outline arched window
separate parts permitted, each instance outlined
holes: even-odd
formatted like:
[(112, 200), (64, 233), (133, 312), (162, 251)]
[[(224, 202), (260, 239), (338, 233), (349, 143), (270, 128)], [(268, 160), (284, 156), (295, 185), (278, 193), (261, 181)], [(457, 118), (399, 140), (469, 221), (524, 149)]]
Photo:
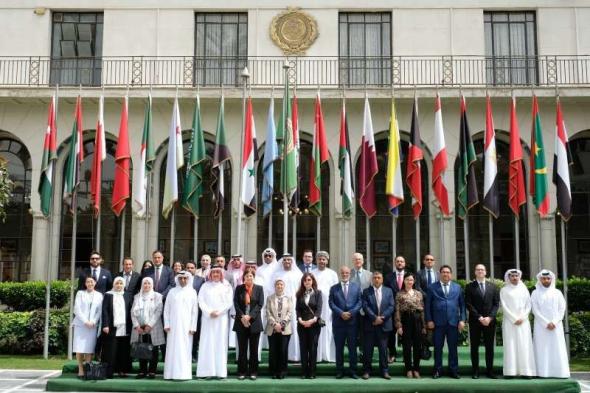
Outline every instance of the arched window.
[(32, 217), (29, 212), (30, 206), (31, 182), (31, 157), (26, 147), (20, 141), (0, 133), (0, 157), (7, 161), (8, 174), (14, 184), (10, 201), (6, 207), (6, 221), (0, 224), (0, 281), (25, 281), (29, 278), (31, 257), (32, 225)]
[[(98, 249), (104, 260), (103, 266), (112, 272), (119, 272), (122, 258), (130, 252), (131, 224), (131, 216), (130, 199), (128, 199), (124, 214), (126, 215), (124, 248), (126, 252), (121, 255), (121, 217), (117, 218), (111, 209), (112, 194), (114, 177), (116, 142), (107, 138), (106, 143), (107, 158), (103, 161), (102, 172), (100, 243)], [(81, 166), (80, 175), (80, 183), (77, 194), (77, 213), (76, 268), (80, 269), (88, 266), (90, 253), (97, 248), (96, 241), (97, 221), (93, 215), (90, 191), (90, 183), (94, 150), (94, 136), (86, 135), (84, 146), (84, 160)], [(72, 216), (66, 207), (62, 207), (59, 267), (59, 278), (70, 278), (70, 270), (72, 242)], [(65, 177), (65, 164), (62, 176)], [(60, 192), (57, 197), (61, 198)]]
[[(508, 187), (509, 145), (497, 136), (496, 141), (496, 151), (498, 172), (497, 176), (500, 211), (500, 216), (493, 221), (494, 277), (502, 278), (506, 270), (516, 267), (516, 259), (514, 241), (515, 227), (513, 214), (508, 204)], [(484, 174), (483, 169), (483, 155), (484, 143), (480, 136), (473, 142), (477, 157), (475, 168), (477, 187), (480, 203), (469, 210), (468, 216), (470, 272), (472, 276), (476, 264), (483, 263), (487, 268), (488, 275), (491, 277), (489, 237), (489, 213), (482, 207)], [(529, 259), (529, 248), (527, 210), (526, 203), (521, 210), (519, 225), (520, 255), (520, 266), (524, 277), (529, 277), (530, 272)], [(456, 218), (457, 262), (456, 278), (465, 278), (465, 249), (463, 220)], [(455, 174), (458, 167), (458, 159), (455, 163)], [(496, 130), (498, 136), (502, 131)]]
[[(330, 202), (329, 194), (330, 190), (330, 169), (328, 164), (324, 164), (321, 171), (322, 179), (322, 215), (320, 219), (321, 232), (317, 233), (317, 217), (309, 213), (308, 205), (310, 163), (312, 151), (312, 143), (300, 139), (300, 161), (299, 178), (300, 210), (297, 216), (295, 239), (293, 232), (293, 224), (292, 213), (289, 217), (289, 241), (288, 248), (289, 252), (294, 253), (297, 261), (301, 260), (302, 250), (307, 249), (317, 251), (318, 236), (321, 249), (329, 250), (329, 242), (330, 224), (329, 220)], [(272, 238), (271, 247), (275, 249), (280, 256), (283, 251), (283, 202), (280, 190), (280, 172), (281, 160), (276, 160), (274, 167), (274, 197), (272, 215)], [(263, 218), (261, 195), (263, 175), (263, 155), (259, 158), (258, 173), (258, 212), (257, 255), (260, 255), (265, 248), (269, 247), (269, 218)], [(293, 243), (297, 247), (293, 251)]]
[[(211, 172), (211, 161), (214, 151), (214, 143), (205, 140), (206, 153), (209, 158), (204, 171), (204, 193), (200, 201), (200, 213), (198, 221), (197, 248), (195, 253), (194, 240), (195, 236), (194, 229), (194, 216), (179, 204), (182, 199), (186, 170), (186, 166), (182, 167), (178, 172), (179, 201), (175, 208), (175, 226), (174, 259), (183, 262), (194, 259), (195, 254), (200, 255), (204, 253), (209, 254), (213, 257), (220, 253), (229, 257), (231, 242), (231, 164), (226, 160), (224, 176), (225, 198), (225, 205), (222, 215), (222, 250), (218, 252), (218, 221), (214, 216), (214, 205), (211, 188), (213, 179)], [(171, 245), (171, 232), (172, 212), (166, 220), (162, 215), (161, 210), (164, 193), (164, 186), (166, 170), (167, 154), (162, 161), (160, 171), (159, 204), (160, 208), (157, 214), (159, 219), (158, 236), (158, 248), (164, 253), (166, 258), (170, 257)], [(190, 144), (190, 133), (184, 132), (183, 150), (185, 154), (185, 166), (188, 161), (188, 155)]]
[[(406, 157), (408, 146), (407, 140), (401, 140), (401, 169), (404, 186), (404, 202), (400, 207), (397, 221), (396, 240), (396, 250), (393, 249), (392, 238), (393, 230), (392, 226), (393, 220), (388, 207), (388, 200), (385, 194), (385, 189), (388, 153), (388, 140), (386, 131), (376, 135), (376, 151), (379, 171), (375, 178), (377, 213), (370, 221), (370, 253), (371, 257), (370, 270), (383, 270), (384, 265), (392, 263), (395, 255), (403, 255), (410, 270), (417, 270), (416, 263), (416, 232), (411, 203), (411, 196), (405, 180), (406, 172)], [(429, 180), (426, 162), (423, 161), (421, 167), (423, 207), (420, 218), (420, 256), (429, 252), (429, 224), (428, 219), (430, 207), (428, 201)], [(357, 202), (356, 207), (356, 251), (361, 253), (366, 257), (367, 246), (366, 241), (366, 217), (358, 202), (358, 174), (360, 161), (357, 160), (356, 169), (357, 188), (356, 193)]]

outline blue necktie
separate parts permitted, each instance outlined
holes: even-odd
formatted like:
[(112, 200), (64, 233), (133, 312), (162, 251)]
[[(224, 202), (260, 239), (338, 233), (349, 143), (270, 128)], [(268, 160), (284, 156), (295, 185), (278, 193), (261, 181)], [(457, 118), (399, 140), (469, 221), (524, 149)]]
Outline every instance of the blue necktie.
[(427, 287), (431, 287), (430, 286), (432, 283), (432, 271), (433, 270), (429, 269), (427, 271)]

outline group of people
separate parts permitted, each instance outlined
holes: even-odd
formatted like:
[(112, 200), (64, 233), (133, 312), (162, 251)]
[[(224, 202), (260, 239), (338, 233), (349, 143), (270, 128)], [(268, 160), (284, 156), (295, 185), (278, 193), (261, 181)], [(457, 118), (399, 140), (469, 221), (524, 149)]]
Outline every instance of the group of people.
[[(183, 380), (192, 379), (192, 363), (196, 361), (196, 376), (200, 378), (227, 378), (228, 347), (236, 347), (239, 380), (257, 379), (262, 348), (269, 350), (269, 372), (273, 379), (283, 379), (287, 375), (289, 362), (301, 363), (301, 378), (315, 379), (317, 362), (336, 362), (336, 378), (368, 379), (373, 373), (390, 380), (389, 365), (397, 356), (397, 343), (401, 342), (405, 374), (409, 378), (420, 378), (420, 362), (432, 341), (434, 349), (434, 379), (443, 376), (442, 357), (445, 341), (448, 349), (448, 376), (459, 379), (457, 350), (459, 335), (468, 320), (471, 350), (472, 378), (480, 378), (479, 347), (483, 338), (487, 378), (496, 378), (493, 366), (497, 312), (501, 306), (504, 356), (503, 373), (505, 377), (570, 377), (562, 320), (565, 312), (564, 296), (555, 287), (555, 275), (546, 269), (537, 274), (537, 285), (531, 296), (521, 280), (523, 274), (515, 268), (505, 272), (505, 286), (500, 290), (486, 275), (486, 268), (482, 264), (475, 266), (475, 279), (463, 289), (452, 278), (452, 269), (448, 264), (436, 269), (434, 255), (425, 255), (422, 269), (415, 273), (408, 271), (404, 257), (399, 256), (381, 271), (371, 272), (364, 268), (363, 254), (353, 253), (351, 266), (342, 266), (337, 272), (328, 267), (330, 255), (326, 252), (305, 250), (298, 265), (291, 254), (283, 254), (279, 261), (272, 247), (262, 252), (262, 263), (244, 260), (240, 254), (232, 256), (227, 267), (223, 256), (202, 256), (199, 268), (195, 262), (164, 264), (163, 252), (155, 251), (139, 273), (133, 271), (133, 260), (125, 257), (122, 270), (113, 280), (111, 273), (101, 267), (101, 255), (94, 251), (90, 257), (90, 267), (79, 276), (79, 290), (76, 294), (73, 347), (79, 366), (78, 377), (83, 378), (83, 365), (97, 355), (108, 367), (107, 376), (126, 377), (131, 371), (131, 347), (136, 343), (151, 343), (151, 359), (140, 359), (138, 378), (154, 378), (161, 352), (164, 362), (164, 379)], [(378, 370), (371, 369), (375, 345), (378, 349)], [(530, 332), (529, 313), (534, 314), (534, 335)], [(344, 364), (344, 347), (348, 349), (348, 368)]]

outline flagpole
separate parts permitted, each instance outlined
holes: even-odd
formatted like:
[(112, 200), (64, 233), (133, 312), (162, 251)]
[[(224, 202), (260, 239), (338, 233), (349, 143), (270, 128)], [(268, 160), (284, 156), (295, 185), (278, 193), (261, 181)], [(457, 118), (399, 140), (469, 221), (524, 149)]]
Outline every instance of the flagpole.
[(515, 229), (515, 253), (516, 269), (520, 271), (520, 249), (519, 228), (519, 217), (515, 216), (514, 215)]
[(316, 252), (320, 250), (321, 250), (321, 217), (319, 216), (317, 217), (316, 218)]
[[(286, 184), (281, 186), (283, 189), (283, 247), (284, 254), (288, 252), (288, 194), (286, 188)], [(290, 67), (286, 59), (283, 65), (285, 83), (288, 88), (288, 71)], [(286, 161), (287, 145), (283, 139), (283, 150), (282, 159)], [(283, 134), (283, 138), (286, 138), (285, 131), (289, 128), (284, 126), (289, 119), (283, 118), (283, 128), (282, 132)], [(282, 164), (282, 165), (286, 171), (286, 164)], [(281, 177), (285, 177), (285, 174), (281, 173)], [(288, 99), (288, 97), (283, 97), (283, 100)], [(283, 117), (286, 115), (283, 112)], [(284, 180), (281, 178), (281, 182)], [(285, 183), (286, 183), (286, 179), (284, 179)], [(283, 102), (283, 107), (285, 105)]]
[(488, 221), (489, 233), (489, 244), (490, 272), (490, 276), (493, 280), (495, 278), (494, 257), (493, 233), (493, 218), (491, 214), (488, 215), (489, 219)]
[(193, 259), (196, 263), (198, 260), (198, 222), (199, 218), (197, 216), (193, 216)]
[(420, 265), (420, 216), (417, 216), (415, 220), (415, 229), (416, 239), (415, 243), (416, 249), (416, 268), (417, 270)]
[(68, 353), (68, 360), (72, 360), (73, 336), (73, 315), (74, 301), (75, 269), (76, 253), (77, 231), (77, 192), (74, 187), (72, 198), (72, 208), (73, 212), (72, 223), (72, 240), (70, 264), (70, 296), (69, 319)]
[(292, 231), (293, 232), (292, 237), (292, 252), (294, 259), (296, 259), (297, 245), (297, 214), (294, 210), (292, 220), (293, 220)]
[(469, 236), (468, 225), (468, 213), (466, 212), (465, 214), (463, 230), (464, 230), (464, 239), (465, 245), (464, 243), (465, 261), (465, 271), (466, 281), (469, 281), (470, 277), (470, 267), (469, 246), (469, 239), (468, 234)]
[[(97, 216), (96, 228), (95, 245), (95, 250), (99, 252), (100, 252), (100, 240), (101, 220), (101, 216), (100, 209)], [(100, 206), (100, 202), (99, 200), (99, 204)], [(97, 154), (97, 152), (94, 153)]]
[(121, 213), (120, 220), (120, 227), (121, 225), (120, 232), (121, 236), (120, 241), (120, 262), (122, 262), (125, 257), (125, 222), (126, 220), (125, 207)]
[(540, 213), (539, 215), (538, 213), (538, 225), (537, 230), (538, 242), (537, 240), (538, 246), (538, 271), (541, 271), (542, 267), (542, 255), (541, 236), (541, 222), (542, 222)]
[(171, 243), (169, 255), (170, 266), (172, 267), (172, 266), (175, 261), (174, 257), (175, 241), (175, 216), (176, 210), (174, 205), (172, 208), (171, 224), (170, 233), (170, 243)]
[(567, 347), (568, 359), (570, 356), (570, 333), (569, 324), (568, 301), (568, 282), (567, 265), (566, 261), (567, 257), (566, 252), (567, 252), (566, 245), (566, 226), (564, 220), (560, 215), (561, 237), (561, 253), (562, 271), (563, 291), (565, 302), (566, 307), (564, 323), (566, 343)]
[(368, 216), (366, 216), (366, 225), (365, 223), (366, 229), (366, 247), (367, 265), (366, 267), (369, 272), (371, 269), (371, 260), (370, 233), (370, 228), (369, 226), (370, 220)]
[[(444, 215), (441, 211), (440, 217), (440, 221), (439, 225), (440, 229), (440, 254), (439, 258), (441, 262), (441, 264), (446, 264), (445, 250), (445, 246), (444, 225)], [(417, 264), (416, 269), (420, 268)]]
[(149, 229), (150, 213), (149, 206), (150, 208), (149, 200), (150, 202), (151, 186), (152, 175), (151, 170), (147, 177), (146, 186), (146, 195), (145, 216), (145, 220), (144, 243), (144, 259), (147, 259), (149, 254)]
[[(243, 81), (242, 102), (242, 125), (243, 127), (241, 135), (240, 152), (240, 159), (239, 163), (240, 167), (240, 171), (243, 171), (242, 165), (243, 163), (243, 157), (244, 135), (246, 128), (246, 93), (248, 80), (250, 75), (246, 66), (241, 73), (241, 77)], [(240, 254), (242, 253), (242, 209), (243, 211), (242, 202), (242, 178), (243, 174), (241, 172), (240, 176), (239, 189), (239, 196), (237, 224), (237, 253)]]
[(397, 218), (396, 216), (392, 216), (392, 243), (393, 257), (395, 258), (397, 255)]
[(222, 212), (219, 216), (218, 221), (218, 235), (217, 250), (217, 254), (219, 255), (223, 255), (222, 250), (222, 220), (223, 214)]

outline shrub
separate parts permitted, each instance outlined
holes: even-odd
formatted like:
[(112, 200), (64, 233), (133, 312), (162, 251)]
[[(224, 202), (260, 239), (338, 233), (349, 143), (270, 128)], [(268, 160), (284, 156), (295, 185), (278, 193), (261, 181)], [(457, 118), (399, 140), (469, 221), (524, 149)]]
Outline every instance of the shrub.
[[(39, 310), (30, 312), (4, 312), (0, 313), (0, 353), (9, 354), (41, 354), (43, 351), (44, 335), (45, 313), (44, 311)], [(67, 350), (67, 343), (69, 311), (67, 310), (52, 310), (50, 314), (49, 341), (49, 352), (52, 354), (64, 354)]]
[[(30, 281), (26, 282), (0, 282), (0, 302), (8, 306), (10, 310), (17, 311), (30, 311), (38, 309), (45, 309), (45, 305), (46, 285), (44, 281)], [(70, 281), (56, 281), (51, 282), (51, 294), (50, 299), (52, 308), (63, 308), (68, 302), (70, 295)]]
[(571, 355), (580, 357), (589, 356), (590, 354), (590, 312), (577, 312), (571, 314), (569, 318), (570, 336), (570, 345)]

